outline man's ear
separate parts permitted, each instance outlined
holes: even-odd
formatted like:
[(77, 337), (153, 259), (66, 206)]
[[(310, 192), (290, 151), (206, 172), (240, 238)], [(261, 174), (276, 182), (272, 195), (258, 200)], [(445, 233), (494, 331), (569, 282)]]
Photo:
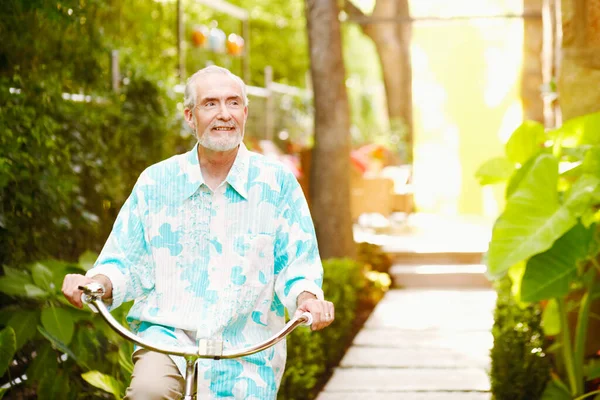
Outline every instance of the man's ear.
[(185, 108), (184, 111), (184, 117), (191, 129), (194, 129), (194, 121), (193, 117), (192, 110), (188, 108)]

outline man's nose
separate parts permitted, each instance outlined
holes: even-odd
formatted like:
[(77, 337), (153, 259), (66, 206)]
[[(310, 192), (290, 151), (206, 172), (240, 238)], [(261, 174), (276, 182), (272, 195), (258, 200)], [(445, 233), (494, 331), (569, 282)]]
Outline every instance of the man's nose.
[(230, 112), (226, 104), (221, 104), (219, 108), (219, 117), (224, 120), (228, 120), (232, 117)]

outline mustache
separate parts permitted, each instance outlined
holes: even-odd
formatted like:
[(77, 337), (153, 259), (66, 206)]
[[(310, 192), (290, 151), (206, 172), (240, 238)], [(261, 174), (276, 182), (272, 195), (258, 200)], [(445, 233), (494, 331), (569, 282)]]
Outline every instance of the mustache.
[(237, 123), (236, 125), (233, 121), (231, 122), (223, 122), (215, 123), (211, 125), (210, 129), (217, 128), (235, 128), (237, 127)]

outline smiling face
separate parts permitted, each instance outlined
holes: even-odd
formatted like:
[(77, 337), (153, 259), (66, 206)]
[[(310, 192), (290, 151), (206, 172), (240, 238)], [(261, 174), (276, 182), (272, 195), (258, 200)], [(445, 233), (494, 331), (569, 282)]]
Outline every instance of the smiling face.
[(248, 109), (244, 104), (242, 89), (239, 84), (226, 74), (218, 73), (209, 73), (198, 78), (196, 84), (196, 105), (191, 109), (185, 109), (186, 119), (190, 127), (194, 130), (200, 146), (213, 151), (226, 151), (235, 149), (241, 142), (243, 138)]

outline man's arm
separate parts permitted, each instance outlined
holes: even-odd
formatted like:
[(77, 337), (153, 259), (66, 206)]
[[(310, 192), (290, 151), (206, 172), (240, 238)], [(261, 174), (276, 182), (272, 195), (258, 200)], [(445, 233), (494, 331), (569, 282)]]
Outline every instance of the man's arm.
[(139, 208), (137, 187), (137, 183), (131, 194), (121, 209), (114, 224), (113, 228), (93, 268), (84, 275), (67, 275), (63, 283), (63, 294), (74, 306), (81, 307), (81, 292), (77, 286), (96, 281), (104, 285), (106, 293), (103, 299), (108, 300), (111, 308), (115, 308), (124, 302), (135, 299), (154, 286), (154, 277), (149, 249), (145, 238), (144, 227), (141, 216), (144, 212)]
[(306, 200), (301, 188), (293, 175), (288, 173), (284, 182), (278, 211), (279, 219), (275, 249), (275, 270), (277, 274), (275, 289), (277, 295), (291, 315), (297, 315), (303, 312), (310, 312), (313, 316), (312, 330), (322, 329), (333, 321), (333, 303), (324, 300), (323, 293), (321, 287), (323, 275), (323, 270), (318, 250), (314, 228)]

